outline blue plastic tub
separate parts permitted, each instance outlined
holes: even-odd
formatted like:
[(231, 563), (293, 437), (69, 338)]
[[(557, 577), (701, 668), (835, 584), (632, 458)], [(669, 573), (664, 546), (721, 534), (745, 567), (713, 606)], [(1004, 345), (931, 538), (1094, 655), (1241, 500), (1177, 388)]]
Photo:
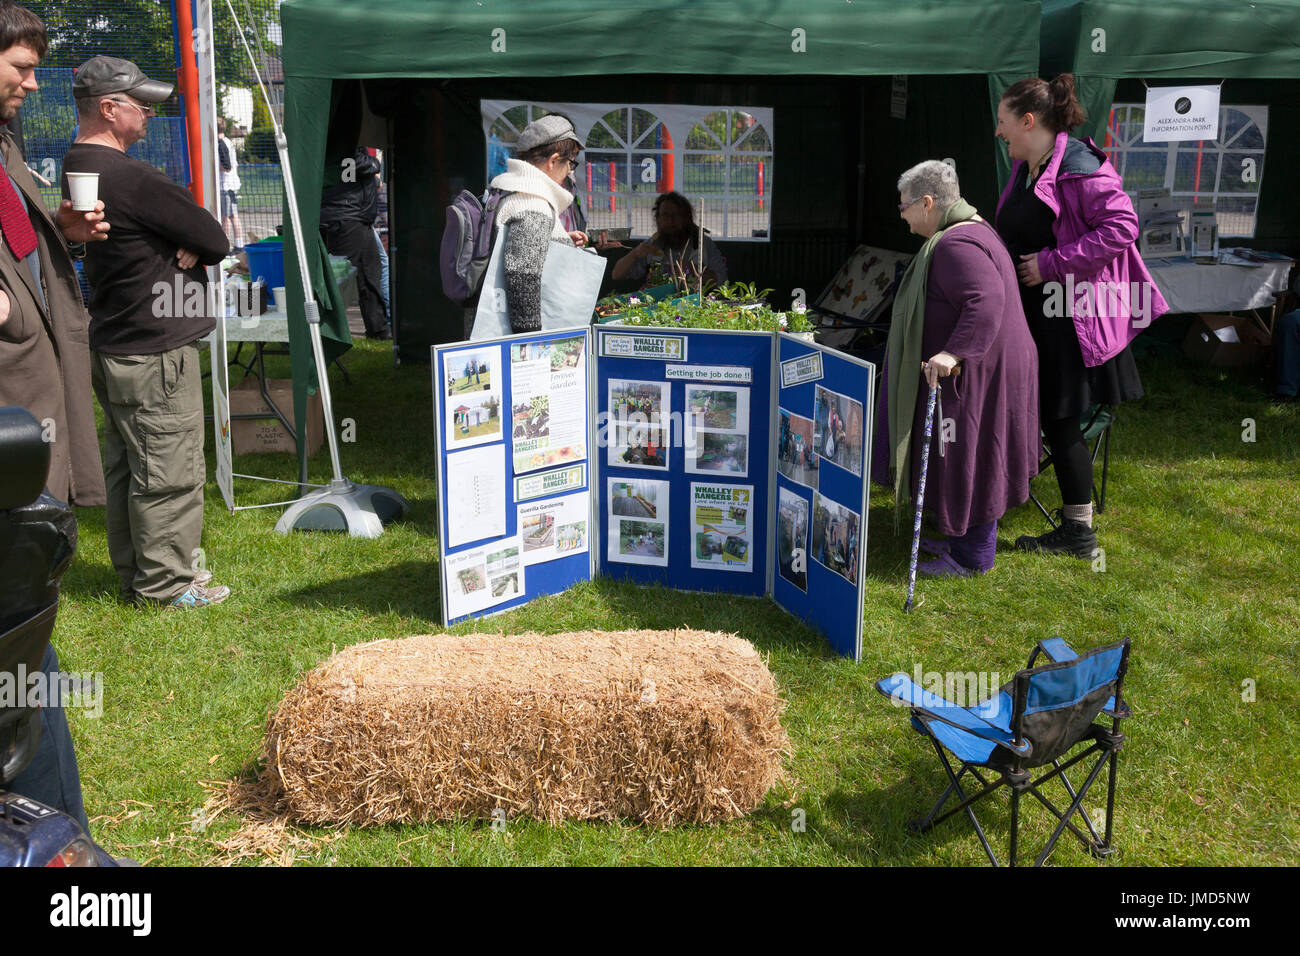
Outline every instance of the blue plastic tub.
[(278, 239), (268, 239), (244, 246), (248, 261), (250, 281), (255, 281), (259, 278), (263, 279), (268, 290), (285, 285), (285, 274), (283, 256), (283, 240)]

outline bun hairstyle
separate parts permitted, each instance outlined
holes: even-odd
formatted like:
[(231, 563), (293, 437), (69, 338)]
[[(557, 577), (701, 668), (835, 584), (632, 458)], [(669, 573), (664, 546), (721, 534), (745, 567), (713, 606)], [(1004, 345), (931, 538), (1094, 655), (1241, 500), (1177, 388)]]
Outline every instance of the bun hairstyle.
[(1028, 113), (1034, 114), (1038, 121), (1056, 133), (1070, 130), (1082, 124), (1086, 119), (1086, 114), (1076, 96), (1074, 75), (1065, 72), (1049, 82), (1039, 78), (1029, 78), (1016, 82), (1003, 93), (1002, 102), (1019, 118)]

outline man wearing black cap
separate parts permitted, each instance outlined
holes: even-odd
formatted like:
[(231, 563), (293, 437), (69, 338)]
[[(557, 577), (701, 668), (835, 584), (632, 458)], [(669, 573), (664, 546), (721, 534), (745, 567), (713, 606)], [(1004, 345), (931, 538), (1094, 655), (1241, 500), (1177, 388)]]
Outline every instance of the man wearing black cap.
[(210, 584), (210, 576), (195, 569), (201, 537), (206, 470), (203, 452), (203, 408), (197, 340), (211, 333), (216, 321), (203, 266), (218, 264), (230, 249), (222, 226), (181, 187), (156, 168), (126, 155), (127, 148), (145, 137), (153, 106), (171, 96), (172, 85), (147, 78), (133, 62), (99, 55), (77, 69), (73, 84), (80, 134), (65, 156), (64, 171), (98, 174), (98, 194), (114, 227), (108, 241), (89, 248), (84, 269), (92, 287), (90, 340), (93, 385), (105, 414), (106, 521), (109, 551), (125, 600), (182, 608), (206, 607), (226, 599), (230, 589)]

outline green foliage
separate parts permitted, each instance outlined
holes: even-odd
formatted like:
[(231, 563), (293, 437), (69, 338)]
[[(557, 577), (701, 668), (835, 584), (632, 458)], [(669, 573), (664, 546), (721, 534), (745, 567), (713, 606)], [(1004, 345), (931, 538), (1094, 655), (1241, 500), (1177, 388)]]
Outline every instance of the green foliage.
[(773, 311), (764, 300), (774, 290), (770, 289), (759, 290), (755, 284), (732, 282), (704, 297), (697, 294), (656, 302), (638, 302), (622, 314), (625, 325), (719, 329), (800, 332), (812, 331), (813, 325), (801, 311), (786, 313)]

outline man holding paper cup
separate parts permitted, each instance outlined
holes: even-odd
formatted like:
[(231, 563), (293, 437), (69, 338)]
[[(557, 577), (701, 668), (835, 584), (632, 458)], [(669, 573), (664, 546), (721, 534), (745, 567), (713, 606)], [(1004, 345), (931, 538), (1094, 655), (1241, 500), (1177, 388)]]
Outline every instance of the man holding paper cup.
[(0, 147), (6, 174), (0, 176), (0, 341), (0, 406), (24, 406), (41, 422), (52, 456), (46, 487), (51, 495), (76, 505), (104, 504), (104, 484), (91, 397), (87, 317), (72, 257), (84, 256), (84, 243), (105, 241), (109, 228), (98, 202), (79, 213), (67, 201), (51, 216), (7, 124), (19, 114), (26, 95), (38, 88), (34, 71), (47, 49), (46, 27), (33, 13), (7, 0), (0, 0)]
[(109, 550), (124, 601), (182, 608), (201, 608), (224, 601), (230, 589), (214, 585), (199, 565), (206, 469), (203, 451), (203, 406), (197, 341), (213, 330), (216, 320), (203, 266), (220, 263), (230, 244), (218, 220), (195, 202), (190, 193), (153, 166), (125, 155), (128, 147), (145, 137), (154, 106), (171, 96), (173, 85), (148, 78), (133, 62), (97, 55), (77, 69), (73, 82), (80, 132), (64, 158), (64, 190), (84, 204), (94, 174), (99, 195), (115, 226), (108, 240), (89, 249), (84, 269), (92, 287), (90, 336), (93, 387), (105, 414), (106, 521)]

